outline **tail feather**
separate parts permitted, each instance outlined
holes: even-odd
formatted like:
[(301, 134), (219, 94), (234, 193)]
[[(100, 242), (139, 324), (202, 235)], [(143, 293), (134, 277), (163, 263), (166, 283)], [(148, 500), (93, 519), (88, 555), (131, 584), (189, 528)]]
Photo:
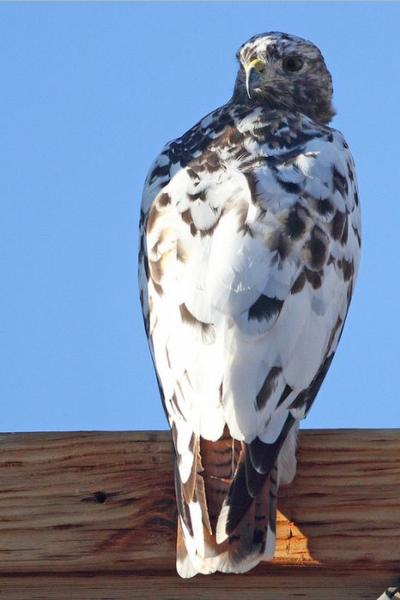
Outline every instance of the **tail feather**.
[(276, 463), (276, 456), (270, 471), (255, 478), (255, 488), (249, 488), (246, 479), (247, 445), (232, 439), (226, 427), (223, 435), (216, 443), (197, 439), (193, 445), (194, 455), (193, 468), (195, 476), (188, 479), (195, 482), (190, 498), (187, 493), (188, 486), (181, 482), (178, 468), (176, 468), (176, 489), (178, 509), (177, 569), (180, 577), (191, 577), (198, 573), (208, 574), (217, 571), (228, 573), (242, 573), (254, 567), (262, 560), (273, 558), (275, 546), (276, 501), (278, 482)]

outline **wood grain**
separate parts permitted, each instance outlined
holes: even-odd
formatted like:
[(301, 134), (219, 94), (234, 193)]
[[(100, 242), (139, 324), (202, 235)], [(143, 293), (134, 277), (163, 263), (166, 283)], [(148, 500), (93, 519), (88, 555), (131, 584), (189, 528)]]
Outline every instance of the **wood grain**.
[[(175, 504), (172, 473), (172, 451), (169, 432), (67, 433), (0, 434), (0, 598), (81, 598), (69, 575), (80, 581), (85, 598), (197, 598), (194, 591), (212, 589), (221, 585), (233, 599), (245, 585), (253, 590), (251, 598), (277, 599), (276, 590), (284, 581), (289, 594), (285, 598), (299, 597), (298, 582), (308, 580), (305, 598), (322, 598), (322, 590), (343, 588), (344, 577), (353, 583), (355, 598), (376, 598), (386, 586), (396, 584), (396, 573), (400, 573), (400, 430), (312, 430), (300, 434), (298, 475), (291, 486), (280, 490), (277, 550), (274, 563), (261, 565), (249, 575), (239, 577), (229, 576), (198, 577), (192, 582), (183, 582), (175, 576)], [(44, 595), (48, 585), (56, 589), (58, 595)], [(325, 599), (349, 597), (326, 592)], [(164, 590), (162, 595), (150, 595), (155, 586)], [(24, 586), (33, 592), (24, 596)]]
[(126, 573), (90, 575), (40, 575), (0, 577), (0, 600), (169, 600), (359, 600), (377, 600), (387, 586), (388, 577), (396, 578), (396, 573), (376, 573), (369, 571), (359, 571), (356, 576), (347, 571), (339, 571), (334, 574), (314, 569), (290, 568), (283, 568), (276, 572), (260, 574), (200, 576), (190, 580), (182, 580), (177, 575), (153, 576), (130, 575)]

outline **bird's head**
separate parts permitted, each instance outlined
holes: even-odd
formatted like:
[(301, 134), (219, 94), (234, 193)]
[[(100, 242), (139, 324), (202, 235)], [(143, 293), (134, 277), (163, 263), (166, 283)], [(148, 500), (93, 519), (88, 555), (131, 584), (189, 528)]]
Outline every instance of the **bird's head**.
[(237, 55), (240, 66), (236, 81), (233, 97), (235, 101), (252, 105), (264, 105), (288, 110), (301, 112), (320, 123), (328, 123), (335, 113), (332, 103), (333, 88), (331, 76), (326, 66), (322, 55), (318, 48), (310, 42), (301, 38), (283, 33), (272, 32), (254, 36), (239, 48)]

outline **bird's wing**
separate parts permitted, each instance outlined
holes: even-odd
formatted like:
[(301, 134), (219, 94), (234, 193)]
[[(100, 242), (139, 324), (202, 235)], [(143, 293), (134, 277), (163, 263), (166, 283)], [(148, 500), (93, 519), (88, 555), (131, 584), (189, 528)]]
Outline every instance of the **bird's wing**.
[[(305, 415), (330, 364), (346, 317), (359, 257), (360, 231), (357, 190), (351, 156), (341, 134), (332, 130), (307, 139), (303, 145), (268, 153), (258, 141), (247, 137), (244, 124), (242, 130), (228, 127), (204, 149), (182, 163), (167, 161), (168, 149), (158, 160), (148, 180), (144, 196), (140, 277), (145, 320), (168, 417), (174, 434), (180, 480), (186, 485), (185, 497), (191, 498), (195, 483), (193, 464), (198, 450), (197, 439), (218, 440), (227, 424), (232, 437), (245, 443), (246, 451), (244, 473), (248, 495), (254, 497), (275, 461), (277, 453), (293, 423)], [(238, 515), (231, 515), (231, 531), (243, 514), (243, 503)], [(233, 485), (231, 496), (243, 492)]]

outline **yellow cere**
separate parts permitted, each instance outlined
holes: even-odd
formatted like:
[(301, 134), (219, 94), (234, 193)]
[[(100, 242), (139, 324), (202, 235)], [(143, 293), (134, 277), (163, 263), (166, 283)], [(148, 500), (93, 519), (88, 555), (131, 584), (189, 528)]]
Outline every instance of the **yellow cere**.
[(246, 66), (246, 70), (248, 71), (253, 68), (258, 72), (262, 72), (264, 70), (265, 66), (265, 63), (260, 59), (258, 58), (253, 60)]

